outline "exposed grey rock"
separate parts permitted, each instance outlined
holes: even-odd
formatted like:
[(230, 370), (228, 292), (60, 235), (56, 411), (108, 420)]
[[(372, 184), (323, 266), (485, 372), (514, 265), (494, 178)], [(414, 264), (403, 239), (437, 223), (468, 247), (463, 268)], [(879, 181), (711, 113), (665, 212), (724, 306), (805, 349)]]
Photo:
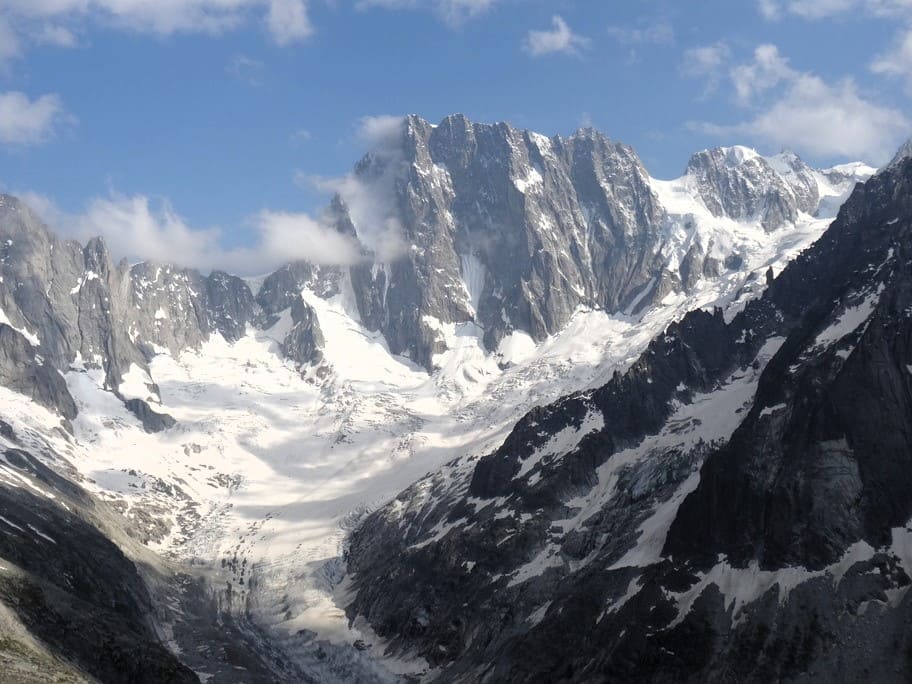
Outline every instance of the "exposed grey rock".
[(151, 433), (161, 432), (174, 426), (176, 422), (174, 418), (167, 414), (162, 414), (153, 410), (145, 400), (134, 398), (124, 401), (125, 407), (141, 421), (145, 431)]
[[(281, 267), (265, 279), (256, 296), (256, 300), (266, 317), (272, 317), (292, 306), (295, 302), (300, 300), (301, 291), (306, 287), (321, 297), (327, 298), (339, 293), (339, 284), (342, 273), (338, 268), (318, 266), (301, 260)], [(263, 325), (269, 327), (268, 322)]]
[(0, 385), (21, 393), (43, 406), (56, 411), (67, 420), (73, 420), (77, 414), (77, 409), (64, 380), (59, 373), (37, 355), (35, 350), (21, 334), (5, 324), (0, 324)]
[(781, 155), (780, 162), (789, 172), (793, 182), (789, 183), (762, 157), (747, 148), (731, 147), (703, 151), (691, 157), (686, 174), (694, 180), (696, 190), (706, 206), (715, 216), (737, 219), (758, 218), (765, 229), (771, 231), (796, 220), (799, 212), (813, 213), (819, 203), (817, 184), (806, 165), (793, 154)]
[[(265, 324), (266, 318), (292, 306), (305, 285), (326, 297), (337, 291), (341, 271), (303, 264), (285, 266), (267, 279), (256, 300), (245, 281), (217, 270), (204, 277), (198, 271), (149, 262), (114, 265), (103, 240), (96, 237), (83, 246), (56, 238), (18, 199), (0, 195), (0, 309), (15, 329), (34, 342), (36, 349), (28, 353), (26, 339), (16, 339), (13, 329), (3, 336), (5, 373), (0, 382), (60, 411), (66, 418), (74, 418), (76, 409), (57, 371), (65, 372), (78, 363), (105, 371), (105, 387), (118, 395), (123, 378), (133, 364), (145, 370), (156, 349), (164, 348), (177, 357), (184, 350), (198, 348), (216, 332), (232, 343), (246, 333), (248, 325)], [(135, 402), (127, 407), (142, 420), (146, 429), (156, 430), (170, 427), (172, 419)], [(309, 325), (312, 346), (322, 344), (318, 323), (312, 316)], [(299, 327), (298, 356), (318, 357), (318, 350), (305, 352), (304, 331)]]
[[(349, 615), (366, 617), (396, 655), (421, 655), (448, 679), (512, 681), (835, 677), (909, 675), (909, 640), (898, 595), (910, 582), (900, 562), (885, 552), (851, 565), (841, 583), (803, 582), (783, 604), (774, 585), (736, 621), (722, 589), (709, 583), (677, 623), (678, 601), (723, 554), (740, 568), (754, 561), (764, 569), (822, 568), (860, 539), (879, 546), (911, 515), (909, 346), (905, 312), (912, 309), (908, 268), (910, 170), (901, 164), (851, 202), (825, 240), (769, 284), (769, 293), (728, 323), (719, 311), (694, 311), (657, 338), (630, 370), (603, 386), (535, 410), (518, 423), (502, 446), (475, 463), (458, 461), (407, 490), (353, 534), (348, 561), (356, 583)], [(633, 312), (744, 264), (742, 255), (712, 256), (712, 245), (691, 244), (673, 269), (663, 251), (667, 216), (635, 151), (590, 129), (554, 139), (452, 115), (435, 127), (416, 117), (406, 119), (394, 149), (369, 153), (357, 166), (353, 179), (382, 195), (382, 210), (368, 216), (336, 197), (324, 218), (345, 235), (362, 240), (362, 258), (345, 268), (293, 262), (267, 277), (255, 295), (241, 278), (152, 263), (114, 265), (101, 239), (82, 246), (53, 237), (16, 199), (0, 196), (0, 304), (11, 325), (0, 325), (0, 382), (72, 418), (76, 409), (59, 374), (77, 362), (104, 370), (107, 388), (118, 394), (125, 373), (164, 348), (174, 355), (201, 346), (215, 333), (237, 341), (251, 325), (271, 328), (285, 311), (293, 324), (281, 344), (284, 355), (302, 365), (319, 363), (324, 342), (314, 310), (301, 297), (302, 288), (322, 297), (353, 294), (364, 326), (384, 333), (390, 348), (432, 369), (435, 355), (447, 348), (438, 323), (478, 323), (489, 350), (514, 329), (540, 339), (560, 330), (578, 306)], [(134, 567), (86, 521), (92, 502), (26, 452), (7, 450), (3, 460), (79, 504), (84, 525), (71, 521), (65, 509), (0, 491), (0, 510), (15, 528), (74, 525), (89, 560), (67, 546), (47, 577), (34, 566), (50, 546), (9, 535), (0, 553), (26, 569), (24, 578), (0, 582), (0, 595), (45, 642), (103, 680), (121, 666), (129, 678), (186, 678), (142, 621), (150, 606)], [(702, 152), (691, 160), (687, 176), (700, 199), (720, 218), (756, 218), (771, 231), (820, 208), (816, 172), (839, 184), (854, 177), (851, 170), (813, 171), (792, 154), (766, 159), (739, 149)], [(753, 408), (744, 406), (741, 426), (728, 443), (671, 441), (633, 460), (628, 452), (661, 431), (690, 436), (700, 429), (699, 418), (672, 425), (675, 410), (716, 392), (729, 376), (754, 372), (761, 377)], [(884, 288), (875, 317), (849, 343), (816, 349), (810, 342), (880, 285)], [(678, 512), (659, 561), (615, 565), (640, 543), (644, 526), (662, 505)], [(283, 663), (244, 653), (235, 657), (250, 673), (305, 679)], [(563, 453), (540, 454), (555, 436), (579, 431), (593, 415), (603, 422)], [(174, 425), (139, 398), (124, 403), (151, 432)], [(602, 484), (600, 468), (620, 462), (603, 501), (587, 511), (578, 502)], [(257, 640), (244, 622), (221, 627), (208, 641), (230, 651), (236, 635)], [(758, 350), (771, 335), (789, 336), (782, 352), (760, 373)], [(368, 238), (395, 225), (402, 248), (397, 254)], [(201, 592), (190, 601), (203, 617), (181, 626), (191, 631), (212, 615)], [(848, 640), (859, 657), (846, 667), (830, 644)], [(698, 468), (701, 482), (678, 511), (675, 505)], [(99, 564), (110, 565), (116, 587), (101, 586)], [(516, 573), (537, 563), (546, 566), (514, 585)], [(763, 409), (785, 404), (772, 418)]]
[[(761, 382), (754, 409), (725, 448), (712, 455), (705, 467), (699, 489), (685, 501), (669, 537), (668, 552), (722, 552), (740, 561), (753, 557), (765, 568), (800, 564), (814, 569), (836, 561), (850, 543), (863, 539), (876, 547), (889, 542), (891, 528), (903, 526), (912, 514), (909, 473), (912, 468), (912, 403), (907, 359), (912, 358), (912, 326), (908, 313), (912, 308), (912, 279), (907, 264), (912, 243), (912, 165), (905, 162), (875, 177), (854, 193), (837, 220), (818, 243), (775, 279), (768, 294), (785, 317), (799, 322)], [(845, 329), (832, 344), (817, 344), (819, 334), (837, 324), (847, 310), (857, 309), (871, 315), (862, 326)], [(772, 417), (759, 415), (766, 406), (782, 406)]]
[(887, 168), (897, 166), (903, 163), (907, 159), (912, 158), (912, 137), (903, 143), (898, 150), (887, 166)]
[[(388, 143), (393, 148), (370, 153), (357, 165), (353, 177), (367, 195), (384, 197), (388, 206), (353, 214), (338, 197), (327, 215), (340, 230), (366, 239), (379, 233), (378, 222), (398, 226), (403, 250), (392, 257), (369, 251), (369, 262), (350, 267), (350, 278), (363, 325), (383, 332), (393, 353), (403, 353), (431, 370), (435, 353), (447, 348), (437, 323), (477, 323), (484, 331), (484, 344), (493, 351), (505, 334), (521, 329), (538, 341), (560, 330), (580, 305), (613, 312), (644, 309), (670, 293), (693, 288), (699, 280), (721, 275), (720, 258), (708, 256), (712, 247), (694, 242), (687, 253), (677, 255), (679, 266), (665, 252), (669, 217), (654, 192), (651, 179), (634, 150), (591, 129), (582, 129), (568, 138), (549, 138), (505, 124), (476, 124), (457, 114), (434, 126), (414, 115), (404, 119), (399, 140)], [(789, 151), (767, 159), (746, 148), (720, 148), (693, 155), (684, 178), (689, 191), (718, 218), (759, 221), (769, 232), (795, 222), (801, 214), (815, 214), (821, 206), (820, 181), (851, 188), (852, 169), (815, 171)]]
[[(486, 347), (494, 351), (504, 335), (520, 329), (539, 341), (560, 330), (579, 306), (637, 313), (673, 292), (692, 289), (702, 278), (713, 278), (738, 265), (739, 255), (711, 256), (712, 246), (695, 241), (683, 255), (667, 256), (666, 214), (635, 151), (588, 128), (567, 137), (549, 138), (505, 124), (476, 124), (457, 114), (434, 126), (414, 115), (404, 119), (399, 138), (363, 157), (351, 178), (363, 190), (356, 213), (336, 196), (320, 220), (362, 245), (362, 259), (347, 266), (323, 266), (302, 262), (288, 264), (266, 277), (255, 296), (243, 280), (217, 271), (205, 277), (195, 271), (152, 262), (114, 266), (101, 240), (92, 240), (85, 249), (52, 236), (14, 197), (0, 200), (1, 265), (0, 304), (15, 327), (36, 335), (49, 362), (63, 371), (79, 356), (86, 365), (104, 367), (108, 387), (115, 391), (132, 363), (142, 367), (159, 347), (173, 354), (199, 346), (215, 331), (233, 342), (251, 325), (270, 328), (306, 288), (322, 298), (334, 296), (350, 285), (363, 326), (383, 333), (392, 352), (407, 355), (430, 370), (436, 354), (447, 349), (439, 323), (475, 323), (482, 328)], [(839, 167), (816, 172), (790, 152), (766, 159), (745, 148), (718, 148), (693, 156), (686, 174), (691, 191), (718, 217), (759, 219), (771, 231), (819, 208), (818, 178), (846, 188), (863, 170)], [(375, 243), (379, 234), (402, 249)]]
[(322, 359), (322, 350), (325, 343), (313, 309), (304, 302), (299, 296), (292, 304), (290, 314), (293, 325), (282, 343), (282, 351), (285, 356), (300, 365), (315, 365)]
[(405, 253), (388, 263), (353, 267), (352, 278), (362, 322), (383, 332), (392, 350), (431, 367), (434, 353), (446, 347), (428, 317), (443, 322), (477, 321), (485, 330), (485, 344), (494, 349), (503, 335), (519, 328), (539, 340), (561, 328), (580, 304), (617, 309), (643, 287), (658, 268), (656, 234), (663, 212), (648, 184), (648, 175), (632, 148), (608, 140), (593, 130), (581, 131), (568, 139), (549, 139), (502, 124), (474, 124), (461, 116), (450, 116), (435, 127), (416, 117), (409, 117), (403, 125), (400, 156), (369, 155), (357, 166), (356, 177), (366, 184), (394, 175), (395, 217), (401, 227)]
[(233, 342), (241, 338), (246, 332), (247, 326), (255, 323), (258, 311), (257, 304), (249, 287), (242, 279), (220, 271), (212, 271), (206, 279), (208, 303), (207, 307), (212, 325), (227, 341)]

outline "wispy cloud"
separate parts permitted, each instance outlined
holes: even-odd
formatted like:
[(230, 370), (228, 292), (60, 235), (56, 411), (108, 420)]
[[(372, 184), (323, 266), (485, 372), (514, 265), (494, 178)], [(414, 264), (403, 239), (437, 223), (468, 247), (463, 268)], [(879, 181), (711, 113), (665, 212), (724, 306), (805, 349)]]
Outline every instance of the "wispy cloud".
[(781, 16), (782, 10), (777, 0), (758, 0), (758, 10), (762, 17), (771, 21), (777, 21)]
[(10, 22), (0, 13), (0, 68), (4, 68), (10, 60), (19, 57), (22, 53), (22, 45), (18, 34), (13, 28)]
[(788, 14), (808, 20), (817, 20), (835, 17), (849, 13), (865, 13), (872, 16), (883, 17), (896, 17), (912, 13), (912, 0), (758, 0), (757, 4), (758, 10), (763, 17), (773, 21), (778, 20)]
[(367, 148), (375, 164), (367, 179), (355, 172), (335, 178), (297, 176), (297, 182), (302, 182), (322, 192), (338, 195), (347, 207), (361, 243), (382, 262), (393, 262), (407, 250), (399, 215), (397, 187), (408, 167), (404, 156), (403, 141), (405, 117), (397, 115), (362, 116), (355, 132), (355, 139)]
[(774, 44), (757, 46), (751, 62), (730, 67), (729, 74), (735, 100), (753, 112), (748, 119), (732, 124), (694, 122), (688, 125), (694, 130), (726, 138), (743, 138), (774, 146), (785, 146), (807, 154), (825, 157), (859, 158), (874, 163), (885, 161), (902, 139), (908, 135), (910, 121), (900, 110), (864, 98), (853, 79), (847, 78), (830, 84), (815, 74), (794, 69)]
[(303, 0), (270, 0), (267, 16), (267, 25), (273, 39), (278, 45), (283, 46), (308, 38), (314, 32), (309, 18), (307, 6)]
[(60, 126), (70, 119), (63, 106), (61, 99), (55, 94), (47, 94), (32, 100), (24, 93), (13, 91), (0, 93), (0, 144), (16, 146), (30, 146), (45, 142), (53, 136)]
[(484, 13), (493, 8), (501, 0), (358, 0), (356, 7), (362, 10), (374, 8), (380, 8), (388, 10), (430, 10), (451, 26), (459, 26), (468, 20)]
[(374, 150), (380, 148), (384, 149), (389, 148), (399, 150), (405, 123), (405, 117), (401, 115), (374, 115), (362, 117), (358, 122), (355, 137), (370, 148)]
[(711, 94), (717, 90), (722, 79), (725, 75), (731, 55), (731, 50), (725, 42), (718, 42), (713, 44), (693, 47), (685, 51), (681, 65), (681, 72), (686, 76), (704, 80), (704, 96)]
[(869, 67), (873, 73), (904, 79), (906, 83), (907, 90), (912, 94), (912, 29), (900, 33), (893, 46), (886, 52), (877, 56)]
[[(297, 182), (325, 193), (337, 194), (346, 205), (358, 236), (338, 232), (333, 212), (315, 214), (266, 209), (249, 216), (243, 223), (253, 234), (248, 247), (225, 247), (227, 232), (218, 227), (194, 227), (165, 199), (156, 199), (142, 194), (124, 195), (112, 191), (108, 196), (92, 198), (81, 212), (73, 213), (62, 211), (49, 197), (30, 192), (17, 192), (52, 228), (63, 235), (84, 241), (96, 235), (102, 235), (116, 258), (169, 262), (202, 270), (221, 269), (244, 275), (265, 273), (289, 261), (305, 260), (316, 264), (346, 266), (362, 262), (369, 258), (365, 250), (382, 263), (394, 261), (406, 251), (398, 211), (396, 187), (406, 167), (402, 145), (405, 117), (382, 115), (365, 117), (359, 120), (354, 138), (369, 149), (377, 163), (376, 172), (366, 179), (353, 172), (338, 178), (306, 177), (298, 173)], [(293, 137), (305, 140), (310, 135), (302, 129)], [(0, 99), (0, 122), (4, 113)]]
[(736, 98), (739, 104), (746, 105), (750, 103), (755, 96), (767, 91), (784, 81), (792, 79), (798, 74), (789, 66), (787, 59), (780, 54), (777, 46), (770, 44), (762, 44), (755, 49), (753, 61), (748, 63), (735, 66), (731, 70), (731, 77), (735, 90)]
[(523, 46), (526, 52), (535, 57), (553, 54), (580, 55), (582, 50), (590, 46), (590, 40), (573, 32), (562, 17), (555, 15), (552, 19), (552, 26), (550, 30), (533, 30), (528, 32)]
[(252, 275), (267, 272), (291, 260), (304, 260), (323, 265), (350, 265), (364, 260), (360, 245), (352, 236), (340, 233), (326, 220), (303, 213), (264, 210), (250, 217), (248, 223), (255, 234), (251, 246), (226, 249), (223, 245), (224, 233), (219, 228), (194, 228), (165, 200), (155, 200), (143, 195), (116, 195), (92, 199), (82, 212), (74, 214), (61, 211), (52, 200), (37, 193), (18, 193), (51, 227), (63, 235), (84, 241), (96, 235), (103, 236), (113, 256), (134, 261), (149, 260), (172, 263), (205, 271), (221, 269), (244, 275)]
[(312, 140), (313, 136), (311, 132), (307, 129), (302, 128), (297, 130), (291, 135), (291, 142), (297, 145), (302, 145)]
[(47, 45), (64, 48), (76, 48), (79, 44), (79, 40), (73, 31), (63, 26), (47, 23), (40, 26), (31, 37), (36, 44)]
[(179, 33), (217, 34), (238, 28), (258, 19), (276, 44), (285, 45), (306, 39), (314, 32), (308, 13), (308, 0), (3, 0), (0, 4), (0, 60), (21, 54), (24, 43), (49, 44), (61, 47), (73, 47), (79, 44), (78, 35), (80, 29), (94, 24), (133, 32), (166, 36)]

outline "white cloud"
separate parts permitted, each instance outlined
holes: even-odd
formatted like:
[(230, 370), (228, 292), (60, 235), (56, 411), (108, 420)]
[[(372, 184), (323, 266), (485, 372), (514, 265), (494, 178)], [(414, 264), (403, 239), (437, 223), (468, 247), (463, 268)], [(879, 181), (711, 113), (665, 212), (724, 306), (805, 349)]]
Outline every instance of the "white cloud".
[(307, 129), (302, 128), (297, 130), (291, 135), (291, 139), (292, 143), (298, 145), (302, 145), (308, 142), (313, 139), (312, 133)]
[(683, 61), (681, 65), (681, 70), (686, 76), (705, 79), (704, 95), (714, 92), (718, 87), (726, 67), (731, 57), (731, 52), (727, 44), (723, 42), (718, 42), (713, 44), (694, 47), (685, 51)]
[[(116, 258), (167, 262), (207, 271), (216, 268), (243, 275), (264, 273), (292, 260), (305, 260), (318, 264), (346, 266), (366, 261), (365, 248), (380, 261), (388, 263), (402, 256), (406, 249), (398, 216), (397, 185), (407, 167), (402, 150), (403, 116), (368, 116), (360, 120), (355, 137), (370, 147), (377, 171), (365, 178), (352, 173), (338, 179), (306, 178), (299, 174), (297, 181), (325, 192), (338, 194), (345, 203), (357, 232), (357, 237), (338, 232), (329, 213), (318, 215), (283, 211), (263, 210), (250, 218), (247, 225), (254, 230), (250, 247), (224, 248), (225, 234), (218, 228), (194, 228), (165, 200), (154, 200), (142, 194), (127, 196), (116, 194), (91, 200), (79, 214), (64, 213), (48, 198), (32, 193), (18, 193), (49, 225), (63, 235), (84, 241), (101, 234)], [(296, 139), (308, 140), (309, 134), (303, 129), (295, 134)]]
[(912, 31), (907, 31), (901, 34), (891, 50), (875, 58), (870, 67), (873, 73), (906, 79), (908, 88), (912, 91)]
[(778, 20), (781, 16), (781, 8), (776, 0), (758, 0), (758, 9), (760, 13), (765, 19), (773, 21)]
[(786, 4), (786, 9), (791, 13), (807, 19), (819, 19), (843, 13), (855, 8), (859, 4), (858, 0), (793, 0)]
[[(255, 253), (261, 263), (281, 264), (291, 260), (305, 260), (315, 264), (328, 265), (349, 265), (361, 262), (364, 258), (357, 241), (350, 236), (340, 233), (332, 227), (306, 214), (298, 213), (263, 211), (256, 216), (255, 224), (260, 236), (260, 244)], [(248, 260), (242, 257), (241, 265)]]
[(372, 149), (383, 148), (399, 149), (406, 117), (398, 115), (363, 116), (359, 121), (356, 135), (359, 140), (365, 143)]
[(749, 104), (753, 97), (774, 87), (783, 81), (792, 78), (797, 74), (788, 66), (788, 60), (781, 55), (776, 45), (762, 44), (755, 49), (753, 62), (736, 66), (731, 70), (731, 76), (735, 89), (737, 101), (742, 104)]
[(864, 160), (876, 164), (886, 161), (895, 150), (901, 140), (908, 136), (910, 121), (898, 110), (876, 104), (865, 99), (859, 94), (856, 84), (848, 78), (832, 86), (813, 74), (796, 74), (769, 107), (759, 112), (750, 120), (732, 125), (723, 125), (703, 123), (692, 124), (692, 128), (721, 137), (743, 137), (777, 147), (787, 147), (808, 155), (829, 158), (839, 157)]
[(267, 17), (267, 23), (271, 34), (276, 43), (282, 46), (305, 39), (313, 33), (313, 28), (310, 22), (306, 5), (304, 0), (271, 0)]
[(381, 262), (389, 263), (403, 255), (407, 249), (399, 217), (398, 196), (398, 185), (408, 170), (408, 164), (403, 153), (403, 137), (405, 117), (388, 115), (362, 117), (354, 136), (368, 148), (369, 172), (365, 174), (351, 173), (341, 177), (329, 178), (309, 175), (299, 172), (295, 174), (295, 181), (299, 186), (313, 188), (324, 193), (338, 195), (346, 205), (360, 241)]
[(763, 17), (769, 20), (777, 20), (787, 13), (808, 20), (817, 20), (830, 18), (851, 13), (864, 12), (871, 16), (888, 18), (901, 16), (912, 13), (912, 0), (758, 0), (757, 7)]
[(320, 219), (301, 213), (263, 211), (250, 218), (255, 237), (252, 246), (226, 249), (222, 245), (223, 232), (215, 228), (201, 229), (193, 228), (165, 201), (154, 202), (144, 195), (125, 196), (117, 195), (91, 200), (83, 213), (73, 215), (61, 211), (48, 198), (32, 193), (20, 193), (21, 197), (54, 229), (66, 236), (85, 241), (94, 236), (101, 235), (116, 259), (151, 260), (198, 268), (203, 271), (218, 269), (245, 275), (265, 273), (289, 261), (303, 260), (326, 265), (351, 265), (364, 259), (355, 239), (340, 233)]
[(571, 55), (579, 55), (581, 50), (587, 47), (590, 43), (589, 39), (574, 33), (562, 17), (555, 15), (552, 19), (552, 28), (548, 30), (532, 30), (527, 34), (523, 48), (532, 56), (540, 56), (559, 53)]
[(450, 25), (458, 25), (493, 8), (501, 0), (359, 0), (355, 6), (359, 9), (382, 8), (387, 10), (418, 9), (429, 9), (433, 11)]
[[(856, 83), (850, 77), (830, 83), (815, 74), (796, 70), (774, 44), (764, 44), (755, 48), (752, 61), (731, 67), (728, 72), (736, 101), (752, 113), (744, 120), (734, 124), (721, 124), (709, 122), (692, 122), (687, 125), (692, 129), (734, 142), (749, 141), (774, 147), (787, 147), (812, 157), (860, 159), (875, 164), (887, 160), (900, 141), (907, 138), (912, 122), (899, 110), (870, 100), (860, 92)], [(714, 67), (717, 63), (716, 59), (707, 59)]]
[(79, 45), (79, 41), (75, 34), (69, 29), (65, 27), (48, 23), (40, 26), (37, 32), (31, 37), (33, 41), (39, 44), (65, 48), (74, 48)]
[[(180, 33), (203, 33), (216, 34), (237, 28), (250, 22), (251, 18), (260, 18), (275, 43), (284, 45), (305, 39), (314, 32), (308, 14), (308, 0), (1, 0), (0, 5), (0, 19), (17, 27), (19, 38), (26, 35), (34, 42), (70, 47), (77, 44), (75, 30), (88, 24), (96, 24), (138, 32), (165, 36)], [(0, 58), (4, 50), (0, 46)]]
[(59, 126), (68, 119), (59, 96), (52, 94), (48, 94), (33, 100), (23, 93), (14, 91), (0, 93), (0, 144), (25, 146), (39, 144), (51, 138)]

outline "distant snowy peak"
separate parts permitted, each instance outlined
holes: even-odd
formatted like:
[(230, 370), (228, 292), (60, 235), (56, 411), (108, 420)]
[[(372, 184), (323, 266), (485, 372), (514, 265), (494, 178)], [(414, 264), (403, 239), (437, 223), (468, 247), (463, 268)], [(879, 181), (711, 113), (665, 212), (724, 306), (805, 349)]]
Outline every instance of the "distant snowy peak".
[(759, 221), (765, 230), (774, 230), (797, 220), (800, 214), (828, 217), (835, 202), (842, 203), (857, 182), (866, 180), (876, 171), (860, 163), (855, 163), (824, 170), (813, 169), (792, 151), (785, 151), (773, 156), (765, 157), (752, 149), (744, 147), (722, 147), (696, 153), (689, 162), (685, 176), (685, 184), (714, 217)]
[(829, 167), (820, 171), (824, 176), (831, 177), (842, 178), (846, 180), (853, 180), (856, 182), (864, 182), (877, 172), (876, 168), (862, 162), (853, 162)]

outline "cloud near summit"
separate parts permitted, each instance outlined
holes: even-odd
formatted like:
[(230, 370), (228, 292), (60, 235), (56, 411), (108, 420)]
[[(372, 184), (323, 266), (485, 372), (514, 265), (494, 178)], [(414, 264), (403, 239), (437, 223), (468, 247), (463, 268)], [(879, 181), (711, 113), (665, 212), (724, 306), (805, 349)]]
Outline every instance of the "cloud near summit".
[(205, 271), (219, 269), (242, 275), (257, 275), (269, 272), (285, 263), (302, 260), (321, 265), (348, 266), (364, 260), (361, 247), (353, 237), (341, 234), (320, 218), (302, 213), (263, 210), (249, 219), (254, 236), (251, 246), (230, 248), (224, 246), (224, 233), (219, 228), (192, 228), (167, 201), (151, 199), (142, 195), (115, 195), (91, 200), (83, 212), (76, 214), (64, 213), (48, 198), (32, 193), (20, 193), (23, 200), (53, 229), (63, 235), (83, 241), (101, 234), (115, 258), (136, 261), (147, 260), (172, 263)]

